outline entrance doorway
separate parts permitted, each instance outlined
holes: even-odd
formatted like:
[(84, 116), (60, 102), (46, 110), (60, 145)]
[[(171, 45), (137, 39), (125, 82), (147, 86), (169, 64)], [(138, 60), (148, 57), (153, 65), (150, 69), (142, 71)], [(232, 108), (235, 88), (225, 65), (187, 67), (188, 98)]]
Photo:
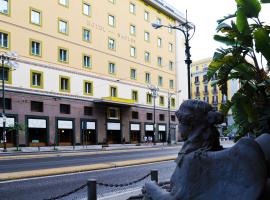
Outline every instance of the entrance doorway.
[[(7, 138), (6, 145), (8, 147), (12, 147), (16, 146), (16, 130), (11, 130), (10, 128), (6, 128), (6, 140)], [(3, 147), (4, 142), (3, 135), (3, 127), (0, 127), (0, 147)]]
[(141, 141), (141, 137), (140, 124), (138, 123), (131, 123), (130, 126), (130, 143), (135, 144), (140, 143)]
[(85, 145), (95, 145), (97, 143), (96, 138), (96, 130), (86, 129), (87, 130), (82, 130), (82, 144)]
[(28, 128), (28, 136), (29, 146), (46, 146), (47, 142), (47, 132), (46, 128)]
[(159, 131), (158, 134), (158, 141), (161, 142), (166, 142), (166, 132), (164, 131)]
[(107, 125), (107, 142), (110, 144), (121, 144), (122, 140), (121, 142), (121, 126), (120, 122), (108, 122)]
[(73, 130), (71, 129), (58, 129), (58, 145), (61, 146), (68, 146), (73, 144)]

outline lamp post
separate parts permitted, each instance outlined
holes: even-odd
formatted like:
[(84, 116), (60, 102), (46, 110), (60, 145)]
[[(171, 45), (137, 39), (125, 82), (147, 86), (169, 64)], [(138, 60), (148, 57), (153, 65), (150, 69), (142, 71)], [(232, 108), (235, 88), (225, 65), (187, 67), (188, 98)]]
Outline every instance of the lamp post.
[[(186, 13), (186, 22), (176, 26), (173, 26), (169, 25), (169, 26), (153, 23), (152, 22), (152, 27), (156, 29), (158, 29), (162, 27), (166, 27), (171, 29), (175, 29), (180, 31), (183, 33), (185, 41), (185, 52), (186, 58), (185, 62), (187, 66), (188, 85), (188, 99), (191, 99), (191, 92), (190, 73), (190, 66), (192, 62), (191, 58), (189, 42), (194, 35), (195, 31), (195, 25), (192, 23), (187, 21), (187, 10)], [(192, 31), (191, 33), (189, 32)]]
[(170, 113), (171, 99), (172, 95), (176, 95), (174, 94), (179, 93), (182, 91), (180, 90), (175, 93), (173, 92), (168, 92), (168, 137), (167, 142), (170, 146), (171, 142), (171, 129), (170, 125), (171, 127), (170, 120)]
[(16, 67), (15, 64), (17, 63), (11, 63), (10, 60), (14, 60), (16, 55), (16, 53), (12, 52), (8, 52), (10, 53), (2, 53), (0, 56), (0, 58), (2, 66), (2, 102), (2, 106), (3, 112), (2, 110), (3, 128), (3, 152), (7, 152), (7, 143), (6, 126), (6, 121), (7, 119), (5, 111), (5, 80), (5, 63), (7, 63), (7, 79), (8, 81), (9, 69), (9, 65)]
[(151, 95), (154, 100), (153, 113), (154, 117), (153, 115), (154, 125), (154, 131), (153, 144), (155, 144), (156, 130), (155, 114), (155, 104), (156, 98), (158, 95), (159, 88), (155, 86), (150, 85), (149, 87), (148, 85), (149, 90), (151, 91)]

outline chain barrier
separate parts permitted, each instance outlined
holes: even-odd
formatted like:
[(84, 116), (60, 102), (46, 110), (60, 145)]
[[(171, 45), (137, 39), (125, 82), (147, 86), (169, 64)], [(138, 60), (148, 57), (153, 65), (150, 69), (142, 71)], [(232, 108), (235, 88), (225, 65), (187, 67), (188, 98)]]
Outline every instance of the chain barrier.
[[(105, 183), (97, 182), (97, 185), (108, 187), (123, 187), (132, 185), (141, 181), (145, 179), (151, 175), (151, 173), (149, 173), (139, 179), (136, 180), (128, 183), (120, 184), (109, 184)], [(55, 200), (60, 199), (64, 197), (68, 196), (77, 192), (83, 189), (83, 188), (87, 186), (87, 184), (84, 184), (79, 187), (71, 191), (55, 197), (52, 197), (48, 199), (42, 199), (45, 200)]]
[(68, 196), (81, 190), (88, 185), (86, 184), (84, 184), (79, 187), (71, 191), (58, 196), (49, 198), (50, 199), (42, 199), (45, 200), (55, 200), (60, 199), (64, 197)]
[(139, 179), (136, 180), (128, 183), (120, 184), (109, 184), (105, 183), (97, 182), (97, 185), (108, 187), (123, 187), (132, 185), (141, 181), (145, 179), (151, 175), (151, 173), (149, 173)]

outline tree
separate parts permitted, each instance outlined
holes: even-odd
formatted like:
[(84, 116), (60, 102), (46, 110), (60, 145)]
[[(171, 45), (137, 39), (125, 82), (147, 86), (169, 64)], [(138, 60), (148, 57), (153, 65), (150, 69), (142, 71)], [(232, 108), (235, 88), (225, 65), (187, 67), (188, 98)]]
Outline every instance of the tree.
[[(234, 126), (237, 130), (237, 139), (248, 134), (253, 134), (257, 136), (265, 132), (270, 133), (270, 79), (269, 75), (270, 67), (270, 26), (260, 21), (259, 14), (263, 3), (270, 3), (270, 0), (241, 0), (235, 0), (237, 5), (237, 9), (235, 13), (224, 17), (223, 19), (218, 20), (217, 33), (213, 39), (226, 45), (226, 48), (221, 48), (217, 49), (213, 56), (213, 59), (209, 66), (207, 75), (209, 80), (217, 73), (217, 80), (212, 82), (212, 85), (218, 85), (223, 94), (227, 95), (227, 82), (234, 79), (239, 81), (239, 90), (233, 95), (231, 99), (221, 106), (221, 109), (226, 115), (231, 108), (233, 117), (235, 122)], [(265, 65), (263, 61), (267, 62)]]
[(8, 127), (7, 132), (16, 131), (16, 150), (19, 151), (19, 131), (24, 131), (25, 129), (25, 124), (15, 122), (14, 125)]

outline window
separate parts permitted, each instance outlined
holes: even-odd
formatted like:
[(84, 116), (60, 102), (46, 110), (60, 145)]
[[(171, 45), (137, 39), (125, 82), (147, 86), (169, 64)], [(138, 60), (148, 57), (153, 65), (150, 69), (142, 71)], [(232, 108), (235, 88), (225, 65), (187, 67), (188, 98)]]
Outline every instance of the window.
[(41, 56), (41, 43), (37, 41), (30, 40), (31, 55), (36, 56)]
[(112, 15), (108, 15), (108, 23), (110, 26), (115, 27), (115, 17)]
[(171, 61), (169, 61), (169, 70), (171, 70), (172, 72), (173, 68), (173, 62)]
[(130, 48), (130, 55), (131, 57), (135, 57), (136, 55), (136, 48), (132, 46)]
[(164, 96), (159, 96), (159, 104), (160, 106), (164, 106)]
[(157, 57), (157, 63), (160, 67), (162, 64), (162, 57), (158, 56), (160, 57)]
[(175, 105), (175, 99), (173, 98), (171, 98), (171, 107), (173, 107), (174, 109)]
[(136, 12), (136, 8), (135, 4), (131, 3), (130, 2), (129, 9), (130, 13), (135, 14)]
[(43, 89), (43, 72), (32, 70), (30, 70), (30, 80), (31, 78), (30, 82), (31, 80), (30, 85), (31, 83), (30, 87)]
[(68, 5), (68, 0), (59, 0), (59, 4), (67, 7)]
[(150, 83), (151, 81), (150, 73), (145, 73), (145, 81), (146, 83)]
[(174, 87), (174, 82), (175, 81), (171, 80), (169, 82), (169, 86), (172, 90)]
[(59, 48), (59, 61), (62, 62), (68, 62), (68, 50), (67, 49)]
[(110, 62), (108, 66), (108, 70), (110, 74), (115, 74), (116, 73), (115, 64), (115, 63)]
[(113, 86), (110, 86), (110, 96), (113, 97), (117, 97), (117, 87)]
[(146, 118), (147, 116), (147, 120), (152, 120), (153, 117), (151, 116), (153, 116), (152, 113), (147, 113)]
[[(12, 109), (12, 100), (9, 98), (5, 98), (5, 109), (10, 110)], [(3, 98), (0, 98), (0, 109), (3, 109)]]
[(204, 92), (205, 94), (208, 93), (208, 86), (206, 85), (204, 85)]
[(130, 34), (132, 35), (136, 35), (136, 26), (134, 25), (130, 25)]
[(148, 42), (150, 41), (150, 33), (148, 32), (144, 32), (144, 40)]
[(145, 21), (149, 21), (149, 12), (145, 11), (144, 14), (144, 19)]
[(91, 68), (92, 65), (91, 62), (92, 64), (91, 60), (91, 56), (87, 55), (83, 55), (83, 67), (90, 68)]
[(43, 112), (43, 102), (33, 101), (31, 101), (31, 111), (34, 112)]
[(197, 76), (195, 76), (195, 83), (199, 83), (199, 77)]
[(10, 0), (0, 0), (0, 13), (8, 15), (11, 14), (9, 12), (10, 4)]
[(161, 19), (159, 18), (156, 19), (156, 24), (161, 25)]
[(173, 44), (171, 43), (170, 42), (168, 48), (171, 53), (173, 50)]
[(159, 76), (158, 77), (158, 86), (162, 86), (163, 84), (163, 77)]
[(65, 114), (70, 114), (70, 105), (68, 104), (60, 104), (60, 113)]
[(147, 93), (146, 98), (146, 103), (148, 104), (152, 104), (152, 95), (149, 93)]
[(60, 75), (60, 91), (65, 92), (69, 92), (70, 90), (70, 81), (69, 77), (61, 77)]
[(84, 81), (84, 95), (93, 95), (93, 83), (90, 81)]
[[(4, 81), (9, 84), (13, 83), (12, 82), (12, 76), (11, 72), (8, 67), (4, 67)], [(2, 66), (1, 64), (0, 71), (0, 80), (2, 81), (3, 74), (2, 73)]]
[(130, 69), (130, 78), (134, 80), (138, 79), (137, 78), (137, 76), (136, 69)]
[(9, 34), (4, 32), (0, 32), (0, 48), (3, 48), (8, 49), (9, 47)]
[(120, 119), (120, 110), (117, 108), (108, 108), (107, 113), (108, 120), (109, 119)]
[(138, 102), (138, 91), (132, 90), (132, 100), (135, 100), (133, 101)]
[(168, 32), (171, 33), (172, 33), (172, 29), (173, 28), (169, 27), (173, 25), (169, 25)]
[(59, 18), (58, 24), (59, 28), (58, 26), (59, 29), (58, 29), (60, 33), (66, 34), (67, 36), (68, 32), (68, 22), (64, 20), (60, 20)]
[(41, 20), (41, 12), (37, 10), (31, 8), (30, 10), (31, 14), (30, 16), (31, 16), (30, 22), (33, 24), (37, 25), (41, 25), (42, 21)]
[(84, 115), (91, 116), (93, 115), (93, 108), (88, 106), (84, 106)]
[(176, 119), (175, 115), (171, 115), (171, 121), (175, 121)]
[(83, 28), (83, 41), (90, 42), (91, 40), (91, 31), (88, 29)]
[(139, 113), (135, 111), (132, 111), (132, 119), (139, 119)]
[(112, 50), (115, 50), (116, 46), (115, 44), (115, 40), (111, 38), (109, 38), (108, 43), (108, 48)]
[(163, 114), (159, 114), (159, 119), (160, 121), (164, 121), (165, 119), (165, 115)]
[(84, 2), (83, 5), (83, 14), (89, 16), (91, 15), (91, 6), (88, 4)]
[(162, 46), (162, 40), (163, 39), (159, 38), (157, 40), (157, 46), (160, 47)]
[(150, 62), (150, 53), (149, 52), (145, 52), (145, 62)]
[(203, 75), (203, 82), (207, 83), (208, 82), (207, 75)]

